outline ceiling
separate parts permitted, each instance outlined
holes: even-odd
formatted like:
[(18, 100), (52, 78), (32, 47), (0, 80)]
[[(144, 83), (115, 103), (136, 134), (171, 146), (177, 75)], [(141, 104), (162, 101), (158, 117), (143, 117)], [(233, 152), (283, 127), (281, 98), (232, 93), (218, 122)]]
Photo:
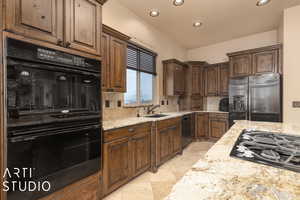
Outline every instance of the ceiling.
[[(184, 5), (177, 7), (173, 6), (172, 0), (118, 0), (119, 2), (139, 16), (160, 30), (166, 33), (184, 47), (188, 49), (204, 46), (232, 39), (275, 29), (278, 27), (283, 15), (283, 9), (300, 4), (300, 0), (273, 0), (267, 5), (260, 7), (256, 7), (256, 0), (185, 0)], [(160, 13), (160, 16), (155, 18), (149, 16), (149, 11), (153, 8), (159, 9)], [(196, 28), (192, 25), (194, 21), (199, 21), (203, 22), (203, 26)]]

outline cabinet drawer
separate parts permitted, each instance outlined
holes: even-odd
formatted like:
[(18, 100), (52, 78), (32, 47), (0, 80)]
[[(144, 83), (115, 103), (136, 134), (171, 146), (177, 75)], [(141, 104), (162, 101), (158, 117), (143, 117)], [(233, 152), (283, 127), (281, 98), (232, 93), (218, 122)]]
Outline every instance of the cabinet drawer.
[(222, 119), (228, 119), (228, 113), (209, 113), (209, 117), (211, 118)]
[(160, 121), (157, 122), (157, 128), (158, 130), (163, 129), (167, 127), (169, 127), (173, 125), (174, 124), (180, 123), (181, 119), (181, 117), (176, 117), (178, 118), (174, 118)]
[(104, 132), (104, 142), (106, 143), (115, 140), (120, 139), (125, 137), (129, 137), (134, 135), (138, 133), (145, 132), (151, 132), (151, 122), (147, 123), (145, 123), (131, 126), (110, 130)]

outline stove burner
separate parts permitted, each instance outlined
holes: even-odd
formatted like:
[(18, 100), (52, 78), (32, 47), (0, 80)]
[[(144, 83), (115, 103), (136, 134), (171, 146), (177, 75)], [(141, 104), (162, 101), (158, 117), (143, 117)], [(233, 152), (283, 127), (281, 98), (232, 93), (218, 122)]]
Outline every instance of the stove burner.
[(236, 157), (245, 160), (264, 164), (295, 171), (300, 173), (300, 136), (289, 135), (285, 134), (268, 132), (248, 129), (243, 131), (236, 142), (230, 154), (230, 156)]
[(280, 154), (272, 150), (264, 150), (261, 152), (261, 156), (265, 157), (269, 159), (275, 160), (279, 160), (280, 158)]

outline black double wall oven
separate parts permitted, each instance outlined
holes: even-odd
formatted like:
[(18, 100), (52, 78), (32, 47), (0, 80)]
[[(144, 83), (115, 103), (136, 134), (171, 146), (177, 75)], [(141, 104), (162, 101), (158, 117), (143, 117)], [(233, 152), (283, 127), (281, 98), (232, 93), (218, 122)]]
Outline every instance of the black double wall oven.
[[(7, 195), (7, 200), (33, 200), (49, 194), (78, 180), (93, 174), (101, 169), (101, 143), (102, 139), (101, 100), (101, 86), (100, 82), (101, 72), (101, 61), (94, 60), (73, 55), (51, 49), (12, 39), (7, 39), (6, 80), (7, 89), (6, 93), (7, 101), (7, 167), (13, 175), (6, 176), (9, 188)], [(51, 189), (47, 191), (41, 190), (28, 191), (28, 184), (26, 191), (22, 191), (31, 180), (37, 184), (47, 181), (51, 184)], [(32, 169), (30, 173), (17, 176), (11, 172), (23, 168)], [(13, 185), (14, 181), (18, 183)]]

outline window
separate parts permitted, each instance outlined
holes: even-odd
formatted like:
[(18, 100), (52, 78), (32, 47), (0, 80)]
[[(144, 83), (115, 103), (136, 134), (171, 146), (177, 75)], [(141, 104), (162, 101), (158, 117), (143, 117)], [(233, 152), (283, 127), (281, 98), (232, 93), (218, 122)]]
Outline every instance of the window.
[(152, 104), (154, 97), (154, 85), (156, 73), (156, 68), (155, 64), (156, 58), (156, 54), (153, 53), (137, 46), (129, 43), (127, 50), (127, 92), (125, 93), (124, 100), (126, 105), (132, 105), (136, 106), (148, 104)]

